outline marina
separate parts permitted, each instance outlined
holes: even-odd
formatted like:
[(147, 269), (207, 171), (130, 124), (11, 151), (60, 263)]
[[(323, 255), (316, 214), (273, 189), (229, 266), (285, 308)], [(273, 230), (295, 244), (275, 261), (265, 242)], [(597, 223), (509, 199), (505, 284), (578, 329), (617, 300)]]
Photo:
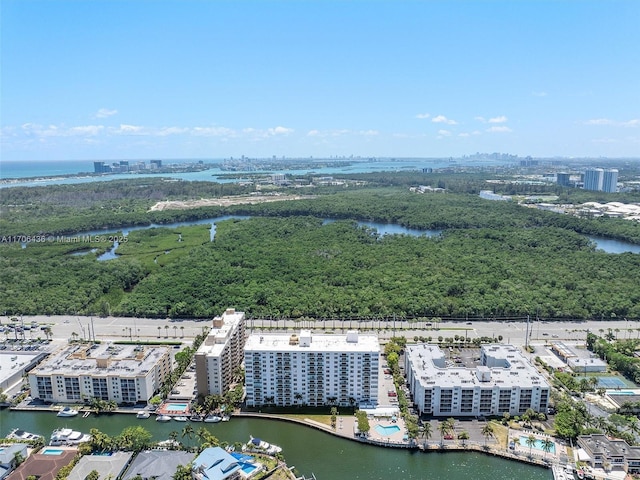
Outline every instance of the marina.
[[(295, 466), (300, 475), (314, 476), (319, 480), (346, 478), (358, 480), (387, 480), (394, 477), (406, 480), (424, 480), (424, 472), (428, 470), (430, 480), (514, 480), (549, 480), (553, 478), (551, 470), (478, 452), (464, 452), (454, 451), (422, 453), (416, 451), (378, 447), (337, 437), (315, 429), (291, 423), (259, 418), (248, 418), (235, 415), (232, 422), (221, 422), (214, 425), (199, 424), (197, 428), (205, 428), (223, 442), (245, 444), (251, 436), (266, 440), (270, 443), (281, 447), (287, 463)], [(35, 433), (46, 434), (54, 429), (67, 427), (82, 431), (95, 428), (109, 435), (119, 435), (124, 428), (138, 424), (134, 414), (126, 415), (118, 414), (93, 416), (88, 419), (76, 418), (60, 418), (45, 412), (21, 412), (5, 409), (0, 412), (0, 436), (17, 427)], [(151, 433), (154, 441), (168, 440), (172, 431), (181, 432), (185, 423), (145, 421), (143, 427)]]

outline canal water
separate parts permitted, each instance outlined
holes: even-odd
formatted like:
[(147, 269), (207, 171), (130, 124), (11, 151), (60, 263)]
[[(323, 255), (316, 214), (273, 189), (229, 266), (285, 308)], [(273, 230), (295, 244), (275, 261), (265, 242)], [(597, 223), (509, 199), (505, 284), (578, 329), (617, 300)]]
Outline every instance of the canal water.
[[(191, 423), (195, 431), (202, 427), (206, 428), (221, 441), (246, 443), (251, 435), (282, 447), (286, 462), (300, 473), (310, 477), (312, 473), (320, 480), (423, 480), (548, 480), (553, 477), (550, 470), (483, 454), (467, 452), (433, 453), (412, 452), (366, 445), (344, 439), (304, 426), (273, 420), (235, 417), (229, 422), (213, 424)], [(196, 441), (180, 437), (186, 423), (175, 422), (160, 423), (151, 418), (144, 420), (136, 419), (134, 415), (108, 415), (87, 417), (60, 418), (51, 412), (17, 412), (6, 409), (0, 412), (0, 436), (5, 436), (14, 428), (21, 428), (29, 432), (42, 434), (48, 439), (54, 428), (67, 427), (87, 433), (92, 428), (96, 428), (110, 435), (117, 435), (126, 427), (139, 424), (152, 433), (154, 440), (166, 440), (172, 431), (178, 432), (178, 439), (186, 443)]]

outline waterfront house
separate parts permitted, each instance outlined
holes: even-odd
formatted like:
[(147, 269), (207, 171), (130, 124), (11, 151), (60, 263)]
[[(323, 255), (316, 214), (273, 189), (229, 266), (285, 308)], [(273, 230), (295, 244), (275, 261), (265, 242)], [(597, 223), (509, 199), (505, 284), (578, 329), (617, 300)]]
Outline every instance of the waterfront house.
[(125, 473), (121, 480), (130, 480), (138, 476), (145, 480), (172, 480), (175, 473), (179, 465), (189, 465), (193, 460), (196, 454), (188, 452), (165, 450), (153, 450), (149, 451), (143, 451), (138, 454)]
[(15, 443), (17, 444), (5, 445), (0, 445), (0, 480), (1, 480), (8, 476), (16, 466), (16, 457), (17, 455), (24, 459), (27, 457), (27, 452), (28, 446), (24, 444)]
[(129, 452), (113, 452), (108, 455), (86, 455), (81, 458), (68, 475), (67, 480), (84, 480), (88, 477), (89, 473), (95, 470), (99, 473), (99, 479), (120, 478), (121, 475), (132, 457), (133, 453)]
[[(57, 473), (61, 469), (72, 462), (77, 453), (77, 449), (73, 448), (63, 448), (57, 447), (53, 449), (46, 447), (41, 452), (32, 454), (17, 468), (5, 478), (8, 480), (25, 480), (29, 477), (35, 477), (39, 480), (54, 480)], [(55, 450), (55, 454), (51, 453)]]
[(205, 449), (194, 461), (193, 468), (193, 475), (196, 480), (236, 480), (241, 478), (241, 466), (237, 459), (220, 447), (213, 447)]

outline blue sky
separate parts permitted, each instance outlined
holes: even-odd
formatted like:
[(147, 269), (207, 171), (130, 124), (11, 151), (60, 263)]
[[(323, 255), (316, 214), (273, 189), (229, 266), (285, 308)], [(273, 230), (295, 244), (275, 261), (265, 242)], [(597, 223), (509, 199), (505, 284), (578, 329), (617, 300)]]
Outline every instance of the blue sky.
[(1, 4), (1, 151), (3, 160), (24, 160), (267, 157), (331, 157), (335, 156), (418, 157), (458, 156), (478, 152), (498, 152), (537, 156), (640, 157), (640, 2), (636, 0), (587, 0), (263, 1), (3, 0)]

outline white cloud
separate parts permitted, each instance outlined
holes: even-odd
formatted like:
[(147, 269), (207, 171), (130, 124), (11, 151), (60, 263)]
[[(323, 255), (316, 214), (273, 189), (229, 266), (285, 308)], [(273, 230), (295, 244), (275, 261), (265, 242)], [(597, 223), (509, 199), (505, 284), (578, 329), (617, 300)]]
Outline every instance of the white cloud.
[(547, 92), (541, 91), (535, 91), (530, 95), (538, 97), (545, 97), (547, 96)]
[(497, 116), (499, 117), (494, 117), (489, 119), (488, 122), (491, 123), (504, 123), (508, 120), (506, 116)]
[(307, 134), (307, 136), (318, 137), (318, 138), (335, 137), (343, 136), (354, 133), (347, 129), (343, 129), (327, 130), (323, 131), (315, 129), (311, 130)]
[(377, 136), (381, 133), (379, 131), (375, 130), (362, 130), (357, 133), (360, 135), (369, 137), (373, 136)]
[(450, 125), (456, 125), (457, 123), (455, 120), (449, 119), (443, 115), (438, 115), (432, 119), (432, 122), (437, 123), (442, 123)]
[(486, 132), (493, 133), (505, 133), (512, 132), (512, 131), (509, 127), (505, 126), (494, 126), (487, 129), (486, 128)]
[(453, 133), (447, 130), (441, 129), (442, 130), (438, 130), (438, 135), (442, 137), (451, 136), (452, 134)]
[(268, 129), (267, 132), (271, 135), (288, 135), (294, 132), (294, 130), (293, 129), (280, 126), (276, 126), (278, 127)]
[(596, 119), (591, 119), (584, 122), (585, 125), (613, 125), (614, 121), (609, 119), (603, 118), (600, 118)]
[(427, 119), (431, 117), (432, 116), (428, 113), (420, 113), (416, 115), (415, 118), (420, 119)]
[(192, 135), (198, 136), (217, 137), (232, 137), (238, 135), (234, 130), (224, 127), (195, 127), (190, 130)]
[(112, 129), (113, 132), (117, 134), (131, 135), (144, 134), (144, 127), (140, 126), (130, 125), (126, 124), (122, 124), (116, 129)]
[(474, 119), (479, 121), (483, 123), (486, 123), (486, 119), (484, 117), (480, 116), (476, 116), (475, 118), (474, 116)]
[(468, 137), (471, 135), (468, 133), (465, 132), (458, 134), (458, 137)]
[(73, 127), (68, 130), (71, 135), (80, 135), (95, 136), (99, 134), (105, 127), (101, 125), (89, 125), (87, 126), (81, 126)]
[(94, 118), (106, 118), (117, 114), (119, 112), (115, 109), (100, 108), (98, 111), (94, 116), (96, 117)]
[(591, 119), (582, 123), (585, 125), (592, 125), (603, 126), (607, 125), (611, 126), (634, 127), (640, 126), (640, 119), (633, 119), (626, 121), (618, 121), (606, 118), (598, 118), (596, 119)]

